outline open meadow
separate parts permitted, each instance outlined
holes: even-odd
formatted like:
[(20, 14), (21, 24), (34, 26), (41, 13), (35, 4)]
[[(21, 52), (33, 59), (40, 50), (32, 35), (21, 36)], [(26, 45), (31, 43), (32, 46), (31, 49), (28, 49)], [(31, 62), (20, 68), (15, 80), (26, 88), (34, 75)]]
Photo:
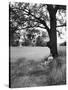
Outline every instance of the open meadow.
[(47, 47), (42, 48), (44, 47), (31, 47), (27, 46), (29, 47), (11, 47), (10, 50), (10, 54), (11, 62), (14, 62), (18, 60), (19, 59), (24, 58), (28, 60), (40, 61), (41, 59), (46, 58), (48, 57), (50, 53), (50, 49)]

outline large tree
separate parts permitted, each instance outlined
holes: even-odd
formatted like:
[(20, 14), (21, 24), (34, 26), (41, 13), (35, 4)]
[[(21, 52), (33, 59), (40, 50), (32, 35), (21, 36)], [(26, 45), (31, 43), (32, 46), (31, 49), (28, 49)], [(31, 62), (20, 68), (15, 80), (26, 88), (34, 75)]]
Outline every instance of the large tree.
[[(14, 4), (10, 3), (9, 8), (9, 12), (10, 18), (9, 23), (10, 21), (10, 30), (11, 28), (10, 34), (13, 28), (13, 32), (17, 31), (15, 30), (20, 30), (25, 29), (23, 30), (27, 29), (25, 30), (33, 29), (39, 27), (42, 29), (43, 27), (46, 31), (47, 30), (50, 40), (48, 43), (48, 47), (50, 48), (51, 52), (54, 57), (58, 55), (57, 50), (57, 36), (56, 32), (58, 32), (60, 35), (60, 33), (57, 29), (57, 27), (61, 27), (66, 26), (66, 22), (63, 18), (61, 14), (62, 13), (67, 13), (65, 12), (66, 10), (66, 6), (62, 5), (54, 5), (38, 4), (34, 4), (30, 3), (32, 4), (26, 3), (15, 2)], [(60, 15), (61, 15), (62, 19), (60, 19), (56, 18), (57, 11)], [(61, 24), (57, 24), (57, 20), (58, 22)]]

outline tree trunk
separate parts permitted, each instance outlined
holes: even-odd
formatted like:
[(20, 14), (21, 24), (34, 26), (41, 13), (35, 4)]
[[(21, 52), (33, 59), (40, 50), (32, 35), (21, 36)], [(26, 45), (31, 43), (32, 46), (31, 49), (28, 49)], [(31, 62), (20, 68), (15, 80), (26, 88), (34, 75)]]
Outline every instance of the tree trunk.
[(55, 13), (54, 9), (53, 7), (49, 13), (50, 15), (50, 26), (49, 39), (50, 37), (49, 47), (51, 51), (51, 53), (53, 56), (54, 57), (58, 55), (57, 50), (57, 39), (56, 26), (56, 11)]

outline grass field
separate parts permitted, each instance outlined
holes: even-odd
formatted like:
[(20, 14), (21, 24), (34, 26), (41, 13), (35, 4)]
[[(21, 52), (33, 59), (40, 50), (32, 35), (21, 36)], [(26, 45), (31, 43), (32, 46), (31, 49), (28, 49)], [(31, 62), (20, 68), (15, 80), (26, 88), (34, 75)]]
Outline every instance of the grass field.
[[(29, 87), (43, 86), (56, 85), (62, 85), (66, 84), (66, 47), (62, 46), (64, 47), (58, 47), (58, 50), (59, 56), (54, 59), (53, 60), (53, 61), (48, 64), (44, 65), (40, 64), (42, 63), (42, 59), (41, 61), (39, 60), (28, 60), (24, 58), (20, 58), (16, 60), (14, 61), (16, 62), (10, 62), (10, 68), (11, 66), (10, 75), (10, 87), (13, 88)], [(46, 58), (43, 59), (46, 60)], [(43, 48), (44, 50), (44, 47)], [(30, 50), (29, 51), (30, 53)]]
[(47, 47), (42, 48), (44, 47), (11, 47), (10, 50), (10, 54), (11, 62), (14, 62), (18, 60), (19, 59), (24, 58), (28, 60), (32, 60), (39, 61), (44, 58), (47, 58), (49, 56), (50, 52), (49, 48)]

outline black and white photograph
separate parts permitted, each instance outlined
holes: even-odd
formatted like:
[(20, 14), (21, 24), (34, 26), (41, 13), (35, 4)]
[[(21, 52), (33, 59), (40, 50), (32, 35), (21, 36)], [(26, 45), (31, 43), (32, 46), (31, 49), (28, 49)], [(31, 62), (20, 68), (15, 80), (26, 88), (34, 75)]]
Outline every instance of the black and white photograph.
[(66, 48), (67, 44), (66, 40), (67, 26), (66, 7), (68, 6), (64, 5), (60, 4), (61, 5), (55, 4), (39, 3), (21, 2), (11, 2), (10, 0), (9, 5), (9, 88), (17, 88), (34, 87), (47, 86), (66, 85)]

